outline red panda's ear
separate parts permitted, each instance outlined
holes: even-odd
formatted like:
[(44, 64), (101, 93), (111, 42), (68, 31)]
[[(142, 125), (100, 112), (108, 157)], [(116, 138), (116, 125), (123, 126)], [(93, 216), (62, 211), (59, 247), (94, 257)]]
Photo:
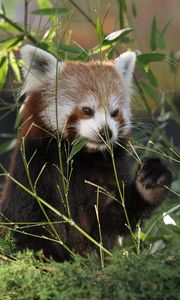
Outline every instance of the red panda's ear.
[(134, 70), (136, 58), (136, 54), (133, 52), (127, 51), (120, 55), (115, 61), (114, 65), (119, 74), (122, 76), (127, 87), (130, 87), (131, 85), (132, 78)]
[(45, 82), (53, 76), (55, 78), (56, 74), (57, 66), (60, 68), (63, 63), (59, 63), (55, 57), (49, 53), (39, 48), (35, 47), (31, 45), (25, 45), (20, 49), (21, 56), (23, 60), (23, 73), (25, 81), (23, 89), (23, 93), (25, 93), (29, 91), (32, 91), (39, 90)]

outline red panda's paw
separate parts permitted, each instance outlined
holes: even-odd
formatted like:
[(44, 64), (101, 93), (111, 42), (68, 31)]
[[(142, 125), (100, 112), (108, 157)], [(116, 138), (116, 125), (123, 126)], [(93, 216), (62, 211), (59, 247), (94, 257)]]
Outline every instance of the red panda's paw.
[(155, 205), (161, 202), (165, 198), (168, 193), (168, 189), (165, 187), (170, 185), (172, 180), (172, 176), (171, 173), (162, 162), (159, 158), (145, 158), (142, 162), (142, 163), (137, 173), (136, 180), (136, 187), (138, 191), (142, 198), (150, 204)]

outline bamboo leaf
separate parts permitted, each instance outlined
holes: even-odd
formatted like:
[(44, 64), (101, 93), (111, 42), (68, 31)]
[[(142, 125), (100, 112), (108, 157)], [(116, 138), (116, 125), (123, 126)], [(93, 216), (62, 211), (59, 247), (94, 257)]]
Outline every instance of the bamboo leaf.
[(17, 80), (20, 81), (21, 81), (21, 75), (18, 63), (17, 64), (17, 60), (16, 57), (15, 57), (13, 52), (10, 52), (9, 55), (9, 62), (12, 69), (15, 75)]
[(48, 8), (45, 8), (32, 11), (31, 14), (36, 15), (54, 16), (59, 15), (64, 15), (69, 13), (70, 11), (69, 9), (62, 7), (52, 7)]
[(154, 87), (158, 87), (158, 81), (156, 77), (150, 68), (148, 68), (148, 72), (147, 70), (146, 74), (149, 81)]
[(114, 42), (120, 39), (124, 38), (124, 36), (125, 36), (129, 33), (133, 31), (133, 28), (125, 28), (117, 31), (115, 31), (111, 33), (107, 36), (105, 37), (105, 41), (108, 42)]
[(10, 32), (12, 34), (13, 33), (17, 33), (18, 31), (19, 30), (12, 25), (7, 22), (6, 22), (2, 20), (0, 22), (0, 28), (4, 30), (5, 31)]
[(72, 45), (64, 44), (60, 43), (62, 44), (58, 45), (58, 52), (60, 51), (68, 53), (76, 54), (80, 54), (83, 53), (83, 50), (77, 47)]
[(154, 51), (155, 51), (157, 47), (156, 42), (157, 26), (156, 19), (154, 16), (151, 27), (150, 42), (151, 50)]
[(0, 51), (6, 50), (5, 51), (9, 50), (15, 46), (21, 41), (22, 41), (23, 37), (22, 36), (18, 36), (16, 37), (10, 38), (2, 41), (1, 43), (0, 41)]
[(15, 142), (17, 140), (11, 140), (13, 139), (9, 140), (6, 142), (0, 145), (0, 154), (2, 154), (11, 150), (14, 148)]
[(155, 62), (162, 61), (166, 59), (166, 55), (161, 53), (148, 53), (144, 54), (141, 54), (137, 56), (137, 59), (140, 63), (147, 64), (151, 62)]
[(156, 91), (151, 87), (144, 82), (141, 82), (141, 86), (145, 94), (147, 94), (153, 99), (156, 104), (158, 108), (161, 108), (160, 101), (159, 102), (159, 97)]
[(78, 138), (73, 142), (72, 147), (70, 154), (69, 160), (73, 158), (87, 143), (87, 140), (83, 138), (80, 137)]
[(99, 18), (97, 18), (96, 27), (96, 32), (99, 38), (99, 42), (102, 43), (104, 39), (104, 34), (101, 22)]
[(8, 70), (8, 61), (7, 56), (2, 56), (4, 57), (0, 57), (0, 89), (2, 88), (6, 81)]
[(135, 3), (133, 1), (132, 6), (132, 8), (131, 8), (133, 16), (136, 18), (137, 16), (137, 12)]
[[(172, 18), (169, 19), (171, 20), (168, 20), (161, 32), (158, 32), (158, 38), (157, 36), (159, 43), (158, 41), (159, 48), (163, 49), (164, 48), (165, 48), (165, 41), (164, 37), (167, 30), (171, 24), (172, 22)], [(162, 46), (163, 48), (161, 48)]]
[(49, 0), (37, 0), (37, 2), (40, 9), (41, 7), (41, 9), (53, 7), (53, 5), (51, 1)]
[(108, 44), (106, 45), (99, 45), (94, 48), (88, 52), (90, 54), (88, 55), (93, 55), (101, 53), (108, 50), (112, 48), (112, 44)]

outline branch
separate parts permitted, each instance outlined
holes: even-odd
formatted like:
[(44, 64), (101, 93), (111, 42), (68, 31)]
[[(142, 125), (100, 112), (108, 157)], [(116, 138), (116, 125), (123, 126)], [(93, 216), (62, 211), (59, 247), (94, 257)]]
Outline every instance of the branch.
[(78, 6), (73, 0), (69, 0), (69, 1), (82, 15), (92, 24), (95, 29), (96, 27), (96, 25), (92, 19)]
[(6, 16), (5, 15), (0, 13), (0, 18), (1, 18), (12, 26), (17, 30), (18, 30), (18, 31), (23, 33), (24, 37), (27, 37), (32, 43), (37, 44), (37, 42), (36, 38), (35, 38), (30, 34), (26, 32), (25, 31), (23, 28), (16, 23), (14, 22)]

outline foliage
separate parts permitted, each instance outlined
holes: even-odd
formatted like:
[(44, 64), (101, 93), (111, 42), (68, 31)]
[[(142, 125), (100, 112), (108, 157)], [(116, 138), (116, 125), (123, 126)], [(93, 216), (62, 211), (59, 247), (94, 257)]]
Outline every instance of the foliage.
[[(0, 267), (0, 294), (3, 299), (18, 299), (57, 299), (60, 292), (62, 299), (105, 299), (177, 299), (177, 291), (176, 282), (178, 275), (174, 256), (178, 249), (177, 244), (180, 227), (178, 219), (179, 214), (180, 180), (178, 169), (180, 158), (177, 147), (173, 143), (171, 137), (167, 136), (165, 129), (170, 121), (180, 125), (180, 115), (173, 101), (176, 90), (176, 80), (180, 59), (176, 52), (167, 53), (165, 34), (171, 23), (171, 19), (159, 30), (156, 18), (154, 18), (149, 33), (150, 37), (148, 53), (142, 53), (140, 48), (136, 51), (137, 57), (137, 68), (141, 74), (140, 78), (135, 74), (134, 79), (136, 91), (135, 100), (143, 106), (149, 120), (147, 124), (135, 119), (133, 120), (134, 134), (128, 145), (128, 151), (135, 167), (137, 160), (149, 155), (155, 155), (164, 158), (173, 171), (174, 179), (171, 189), (171, 198), (167, 200), (153, 218), (147, 222), (144, 229), (139, 226), (136, 234), (125, 240), (125, 249), (143, 254), (139, 256), (132, 253), (127, 256), (113, 254), (111, 262), (105, 267), (105, 271), (100, 271), (100, 267), (94, 262), (92, 258), (88, 260), (78, 259), (72, 264), (68, 263), (61, 265), (51, 262), (46, 265), (39, 261), (34, 260), (30, 253), (19, 257), (9, 265), (3, 263)], [(135, 42), (135, 29), (128, 25), (127, 9), (125, 0), (118, 0), (120, 30), (108, 34), (104, 33), (104, 22), (109, 10), (103, 19), (99, 14), (95, 23), (74, 1), (69, 1), (72, 5), (72, 9), (64, 7), (55, 7), (51, 0), (37, 0), (38, 10), (28, 12), (28, 1), (25, 0), (25, 20), (23, 26), (8, 17), (6, 6), (2, 6), (2, 11), (0, 15), (0, 29), (8, 34), (6, 39), (0, 41), (0, 90), (4, 87), (9, 71), (14, 77), (14, 87), (22, 85), (21, 72), (22, 63), (19, 59), (19, 49), (27, 41), (51, 53), (61, 60), (76, 60), (87, 61), (95, 57), (108, 60), (116, 57), (119, 53), (119, 46), (124, 49), (128, 48), (133, 50)], [(91, 49), (84, 49), (68, 42), (70, 37), (66, 31), (74, 8), (80, 12), (91, 25), (95, 27), (98, 38), (98, 44)], [(153, 70), (154, 63), (163, 64), (168, 64), (174, 84), (171, 91), (163, 90)], [(20, 99), (17, 94), (14, 98), (14, 103), (9, 103), (0, 98), (0, 122), (5, 122), (8, 115), (12, 112), (16, 112), (15, 128), (18, 132)], [(39, 34), (39, 29), (35, 32), (31, 29), (27, 19), (30, 12), (41, 24), (41, 19), (45, 17), (48, 22), (43, 34)], [(0, 137), (5, 140), (0, 146), (0, 155), (12, 149), (14, 136), (0, 131)], [(13, 255), (12, 242), (7, 232), (4, 240), (0, 238), (0, 249), (4, 258), (8, 255)], [(77, 140), (74, 144), (70, 154), (71, 158), (84, 146), (85, 141)], [(133, 19), (138, 17), (135, 1), (132, 1), (131, 15)], [(159, 250), (163, 251), (156, 256), (143, 255), (144, 251), (154, 253)], [(61, 31), (61, 36), (59, 40), (59, 26), (60, 22), (65, 25)], [(2, 167), (1, 177), (6, 174), (6, 170)], [(133, 238), (137, 247), (133, 245)], [(66, 217), (69, 222), (73, 221)]]
[(18, 300), (25, 299), (29, 300), (34, 299), (40, 300), (51, 299), (71, 300), (78, 299), (128, 299), (151, 300), (155, 299), (174, 300), (179, 299), (177, 282), (180, 280), (180, 272), (177, 271), (180, 259), (169, 255), (167, 252), (152, 256), (144, 254), (138, 256), (132, 253), (118, 251), (114, 253), (113, 258), (107, 262), (105, 269), (103, 271), (98, 260), (94, 257), (89, 257), (87, 260), (79, 257), (72, 263), (68, 262), (61, 264), (51, 261), (44, 263), (33, 256), (31, 252), (24, 253), (18, 256), (16, 261), (10, 261), (0, 263), (0, 282), (1, 280), (0, 291), (1, 299), (7, 300), (9, 299)]

